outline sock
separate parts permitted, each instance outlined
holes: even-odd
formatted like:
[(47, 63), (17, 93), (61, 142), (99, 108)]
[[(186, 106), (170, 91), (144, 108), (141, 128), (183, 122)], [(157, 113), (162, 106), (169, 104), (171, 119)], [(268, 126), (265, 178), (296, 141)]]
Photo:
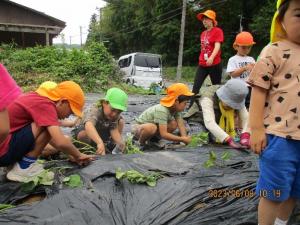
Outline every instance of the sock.
[(37, 158), (34, 157), (24, 156), (20, 162), (19, 161), (19, 165), (21, 169), (25, 169), (29, 167), (32, 163), (36, 162)]
[(287, 225), (288, 220), (286, 221), (284, 221), (278, 218), (277, 217), (274, 223), (274, 225)]

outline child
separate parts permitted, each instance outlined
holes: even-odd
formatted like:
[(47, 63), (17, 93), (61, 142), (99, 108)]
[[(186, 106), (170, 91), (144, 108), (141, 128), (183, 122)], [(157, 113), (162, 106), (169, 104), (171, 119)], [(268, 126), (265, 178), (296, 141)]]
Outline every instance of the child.
[(36, 92), (30, 92), (19, 97), (11, 104), (7, 108), (10, 120), (10, 134), (0, 147), (0, 166), (9, 166), (14, 164), (13, 168), (7, 173), (7, 179), (15, 181), (23, 182), (43, 172), (43, 166), (35, 162), (50, 140), (55, 147), (72, 156), (78, 164), (84, 164), (92, 160), (94, 156), (89, 156), (81, 153), (63, 134), (60, 129), (58, 120), (67, 118), (71, 113), (81, 117), (82, 113), (82, 108), (84, 104), (84, 95), (79, 85), (71, 81), (66, 81), (57, 85), (57, 87), (51, 90), (44, 89), (40, 89)]
[[(49, 144), (47, 144), (43, 150), (41, 156), (41, 157), (46, 158), (52, 155), (54, 155), (60, 152), (60, 150), (55, 148), (53, 145)], [(46, 81), (42, 83), (36, 91), (38, 92), (43, 89), (52, 90), (56, 88), (57, 87), (57, 83), (52, 81)], [(63, 120), (59, 120), (59, 123), (61, 127), (73, 127), (79, 122), (80, 118), (78, 117), (74, 120), (65, 119)], [(70, 138), (69, 136), (65, 135), (66, 138)], [(71, 159), (72, 159), (72, 157), (68, 157)]]
[[(199, 98), (200, 108), (195, 103), (184, 116), (184, 118), (188, 118), (192, 116), (200, 110), (199, 118), (201, 123), (204, 123), (205, 127), (209, 130), (216, 139), (219, 142), (227, 144), (231, 147), (237, 149), (245, 148), (249, 147), (249, 141), (250, 135), (247, 129), (248, 112), (245, 106), (245, 99), (248, 93), (248, 89), (245, 82), (238, 79), (230, 79), (223, 86), (219, 85), (214, 85), (204, 88), (200, 92), (200, 100)], [(237, 135), (235, 128), (235, 114), (237, 114), (242, 126), (242, 132), (240, 136), (240, 143), (235, 142), (234, 139)]]
[(6, 109), (7, 106), (21, 94), (21, 89), (11, 77), (10, 75), (4, 66), (4, 65), (0, 64), (0, 125), (1, 123), (0, 130), (0, 146), (4, 140), (5, 140), (9, 133), (9, 129), (10, 129), (8, 113)]
[[(72, 120), (66, 119), (58, 121), (60, 122), (60, 126), (63, 127), (73, 127), (79, 123), (80, 119), (78, 116), (76, 119)], [(56, 88), (57, 84), (56, 82), (50, 81), (46, 81), (42, 83), (37, 90), (38, 91), (39, 89), (43, 89), (44, 88), (50, 90)]]
[(104, 155), (108, 152), (112, 153), (113, 149), (118, 152), (123, 152), (125, 148), (125, 145), (121, 135), (124, 127), (125, 122), (121, 114), (122, 112), (127, 110), (127, 105), (128, 97), (125, 92), (118, 88), (112, 88), (107, 91), (105, 98), (100, 100), (100, 104), (95, 104), (85, 116), (82, 121), (81, 124), (72, 131), (74, 137), (80, 141), (95, 145), (97, 154)]
[[(153, 106), (145, 110), (136, 120), (137, 124), (132, 127), (132, 132), (139, 141), (140, 147), (144, 149), (145, 143), (155, 136), (158, 136), (164, 139), (176, 142), (182, 142), (187, 144), (191, 141), (191, 137), (187, 135), (186, 129), (180, 112), (181, 112), (185, 109), (187, 102), (192, 98), (190, 97), (194, 95), (185, 84), (179, 83), (175, 83), (167, 88), (167, 96), (161, 99), (159, 104)], [(177, 129), (179, 129), (180, 137), (171, 133)]]
[(250, 108), (251, 149), (260, 156), (259, 160), (260, 172), (259, 178), (257, 183), (256, 192), (260, 197), (258, 209), (258, 220), (260, 225), (286, 224), (295, 205), (295, 201), (300, 198), (300, 138), (299, 99), (300, 95), (299, 74), (300, 34), (300, 20), (298, 14), (300, 6), (300, 1), (296, 0), (277, 0), (277, 11), (273, 18), (271, 32), (271, 44), (265, 47), (260, 55), (260, 59), (256, 64), (251, 73), (248, 81), (252, 86), (252, 92)]
[[(252, 47), (255, 43), (253, 40), (253, 36), (248, 32), (243, 31), (236, 36), (235, 41), (233, 45), (233, 47), (237, 52), (237, 54), (229, 59), (227, 67), (227, 73), (233, 78), (237, 78), (242, 80), (246, 82), (247, 79), (251, 71), (254, 66), (255, 62), (254, 58), (248, 55), (250, 52)], [(246, 107), (249, 108), (251, 91), (250, 85), (248, 94), (246, 98)]]

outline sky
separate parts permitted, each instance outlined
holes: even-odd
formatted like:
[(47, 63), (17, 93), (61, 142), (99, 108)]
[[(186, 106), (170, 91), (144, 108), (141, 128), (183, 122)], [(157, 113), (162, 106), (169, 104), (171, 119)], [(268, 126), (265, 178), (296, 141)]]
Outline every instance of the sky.
[[(48, 15), (56, 18), (65, 22), (66, 22), (66, 27), (61, 33), (65, 34), (65, 42), (69, 44), (80, 44), (80, 25), (82, 28), (82, 42), (85, 43), (88, 31), (89, 24), (92, 14), (97, 13), (100, 11), (95, 9), (99, 8), (104, 7), (106, 3), (101, 0), (10, 0), (12, 1), (25, 6), (44, 13)], [(52, 41), (55, 43), (62, 43), (62, 38), (59, 36)]]

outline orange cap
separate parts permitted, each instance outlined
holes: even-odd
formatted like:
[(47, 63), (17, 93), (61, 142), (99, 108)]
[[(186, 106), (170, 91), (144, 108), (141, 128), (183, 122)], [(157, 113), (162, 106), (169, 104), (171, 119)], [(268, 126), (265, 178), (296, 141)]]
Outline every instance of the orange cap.
[(253, 37), (250, 32), (243, 31), (236, 35), (235, 41), (233, 45), (233, 47), (237, 45), (242, 46), (250, 46), (255, 44), (257, 42), (254, 42)]
[(80, 86), (76, 83), (72, 81), (65, 81), (60, 83), (55, 87), (56, 88), (51, 89), (43, 87), (39, 87), (36, 92), (40, 95), (48, 98), (54, 101), (57, 101), (63, 99), (67, 99), (70, 105), (72, 111), (76, 116), (81, 117), (82, 117), (82, 110), (84, 105), (85, 99), (84, 94)]
[(202, 21), (203, 20), (203, 16), (205, 16), (212, 20), (213, 20), (214, 27), (215, 26), (217, 26), (216, 15), (216, 13), (212, 10), (207, 10), (203, 13), (201, 13), (197, 14), (197, 19)]
[(177, 83), (173, 84), (166, 89), (167, 94), (168, 95), (160, 100), (160, 104), (166, 107), (170, 107), (174, 105), (175, 101), (180, 95), (189, 96), (193, 96), (194, 94), (189, 90), (188, 86), (182, 83)]

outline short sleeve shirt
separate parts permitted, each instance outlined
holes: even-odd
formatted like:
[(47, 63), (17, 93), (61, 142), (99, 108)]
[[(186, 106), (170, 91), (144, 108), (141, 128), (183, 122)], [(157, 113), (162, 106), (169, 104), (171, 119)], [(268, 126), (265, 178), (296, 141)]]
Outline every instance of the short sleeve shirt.
[[(232, 57), (228, 60), (227, 68), (226, 72), (229, 73), (233, 72), (236, 70), (246, 66), (246, 65), (255, 63), (255, 61), (253, 57), (249, 56), (242, 56), (236, 55)], [(244, 71), (240, 76), (235, 78), (236, 79), (241, 79), (245, 81), (249, 77), (250, 71)]]
[(141, 124), (150, 123), (161, 125), (166, 125), (172, 120), (177, 119), (182, 117), (181, 113), (177, 112), (176, 111), (173, 115), (167, 107), (160, 105), (162, 104), (157, 104), (147, 109), (136, 119), (137, 123)]
[(24, 94), (19, 97), (6, 108), (8, 112), (10, 121), (10, 134), (4, 142), (0, 147), (0, 157), (7, 152), (8, 148), (9, 141), (11, 137), (11, 133), (12, 133), (34, 122), (40, 127), (59, 126), (59, 122), (55, 104), (49, 99), (45, 97), (41, 96), (34, 92), (29, 92), (31, 93)]
[(257, 86), (262, 88), (268, 90), (265, 106), (264, 117), (264, 122), (267, 134), (271, 134), (289, 139), (300, 140), (300, 65), (299, 61), (300, 49), (299, 45), (286, 41), (279, 41), (281, 42), (276, 42), (265, 47), (261, 53), (259, 61), (257, 62), (250, 75), (247, 82), (253, 86)]
[(84, 115), (84, 117), (82, 121), (82, 124), (84, 124), (89, 121), (94, 125), (98, 133), (100, 133), (104, 131), (105, 130), (111, 130), (115, 129), (118, 125), (118, 122), (121, 117), (119, 116), (116, 120), (112, 121), (109, 120), (105, 117), (102, 106), (98, 104), (94, 104)]
[[(218, 42), (222, 43), (224, 40), (224, 35), (222, 29), (221, 29), (218, 27), (213, 27), (212, 29), (208, 31), (208, 30), (203, 31), (200, 36), (201, 49), (199, 57), (199, 65), (206, 67), (207, 66), (206, 61), (204, 57), (204, 53), (208, 55), (208, 58), (212, 53), (214, 49), (215, 43)], [(219, 64), (221, 61), (221, 51), (220, 49), (215, 57), (213, 62), (211, 66)]]

